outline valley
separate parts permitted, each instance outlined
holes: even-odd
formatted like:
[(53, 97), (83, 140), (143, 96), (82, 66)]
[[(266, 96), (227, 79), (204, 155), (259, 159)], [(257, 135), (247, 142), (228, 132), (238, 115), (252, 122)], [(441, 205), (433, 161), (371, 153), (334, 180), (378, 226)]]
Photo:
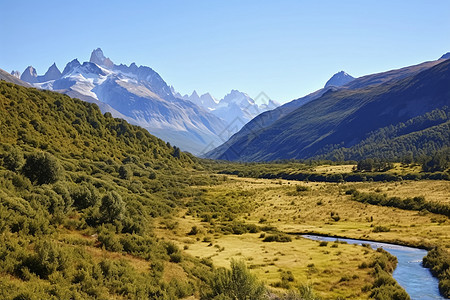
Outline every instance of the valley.
[[(311, 285), (316, 293), (325, 299), (349, 298), (354, 299), (367, 299), (371, 291), (370, 283), (374, 281), (372, 270), (360, 265), (369, 265), (376, 252), (360, 246), (336, 243), (331, 243), (321, 246), (320, 242), (312, 241), (302, 238), (300, 234), (310, 233), (400, 244), (429, 249), (438, 245), (446, 249), (450, 248), (450, 240), (448, 234), (450, 227), (448, 217), (438, 215), (363, 204), (352, 201), (345, 191), (354, 187), (359, 190), (405, 196), (404, 191), (409, 190), (407, 194), (426, 195), (427, 201), (450, 203), (449, 195), (450, 183), (446, 181), (411, 181), (391, 183), (308, 183), (292, 181), (240, 178), (231, 175), (223, 184), (205, 188), (204, 202), (230, 197), (234, 199), (239, 198), (228, 191), (237, 191), (244, 196), (240, 197), (242, 202), (255, 207), (249, 213), (245, 210), (231, 222), (224, 222), (230, 226), (242, 223), (258, 226), (263, 231), (254, 233), (244, 232), (239, 234), (223, 233), (220, 213), (206, 210), (196, 216), (183, 211), (176, 217), (161, 222), (171, 222), (177, 226), (169, 230), (161, 225), (157, 230), (160, 236), (174, 241), (189, 254), (201, 259), (208, 258), (216, 265), (226, 267), (232, 258), (245, 260), (250, 270), (269, 285), (276, 288), (303, 285)], [(291, 242), (265, 242), (264, 237), (278, 232), (289, 235)], [(198, 227), (198, 233), (194, 235), (188, 234), (193, 226)], [(294, 276), (292, 281), (284, 280), (287, 271)], [(378, 231), (378, 227), (388, 227), (387, 233)], [(270, 230), (264, 231), (263, 227), (274, 228)]]
[(267, 297), (278, 299), (358, 299), (395, 297), (409, 299), (406, 293), (391, 276), (397, 262), (388, 252), (340, 242), (313, 241), (302, 237), (305, 233), (392, 243), (427, 249), (429, 253), (424, 262), (440, 280), (439, 287), (442, 294), (448, 296), (449, 284), (447, 269), (450, 241), (448, 160), (444, 149), (414, 162), (391, 162), (369, 159), (357, 162), (297, 161), (254, 163), (235, 163), (200, 159), (151, 135), (144, 129), (115, 118), (109, 113), (102, 114), (98, 106), (58, 93), (24, 87), (0, 81), (1, 118), (0, 171), (0, 297), (6, 299), (216, 299), (231, 289), (232, 285), (218, 286), (230, 266), (247, 281), (248, 286), (240, 284), (234, 288), (254, 291), (256, 298)]
[[(439, 299), (450, 298), (450, 216), (449, 87), (450, 62), (445, 54), (438, 60), (355, 78), (343, 71), (334, 75), (321, 89), (280, 106), (263, 93), (254, 99), (247, 94), (234, 89), (219, 101), (208, 93), (199, 96), (196, 92), (183, 96), (165, 82), (157, 72), (146, 66), (115, 64), (99, 48), (93, 51), (88, 62), (70, 61), (61, 73), (54, 63), (43, 76), (30, 66), (22, 73), (0, 71), (0, 299), (185, 299), (214, 300)], [(421, 281), (427, 282), (429, 289), (420, 288)], [(408, 252), (419, 252), (409, 261)], [(404, 253), (394, 252), (402, 246)], [(423, 276), (409, 281), (416, 274)]]

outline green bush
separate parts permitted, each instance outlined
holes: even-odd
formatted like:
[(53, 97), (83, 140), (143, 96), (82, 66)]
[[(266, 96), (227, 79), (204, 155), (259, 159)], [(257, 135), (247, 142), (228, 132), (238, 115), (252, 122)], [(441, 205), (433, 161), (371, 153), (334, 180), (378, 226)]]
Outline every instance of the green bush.
[(431, 250), (428, 253), (423, 259), (423, 266), (429, 268), (433, 275), (439, 279), (439, 289), (442, 295), (450, 299), (450, 256), (446, 250), (440, 247), (436, 247)]
[(122, 198), (118, 193), (113, 191), (108, 193), (103, 197), (101, 201), (101, 205), (99, 211), (101, 215), (101, 219), (105, 222), (112, 223), (115, 221), (119, 221), (123, 219), (125, 211), (125, 203)]
[(19, 170), (23, 165), (25, 161), (24, 158), (23, 154), (21, 150), (14, 147), (11, 147), (11, 148), (7, 154), (3, 157), (3, 164), (8, 170), (15, 171)]
[(380, 226), (375, 226), (373, 230), (374, 233), (387, 232), (391, 231), (390, 230), (390, 228), (386, 226), (384, 226), (378, 225)]
[(90, 207), (96, 206), (100, 201), (100, 197), (97, 191), (91, 183), (83, 182), (78, 185), (73, 187), (70, 191), (71, 199), (72, 197), (74, 206), (80, 209), (84, 209)]
[(215, 271), (213, 276), (209, 282), (209, 290), (202, 295), (202, 299), (250, 299), (255, 300), (264, 299), (265, 291), (266, 291), (264, 285), (257, 280), (255, 276), (249, 272), (244, 262), (233, 260), (231, 262), (231, 270), (220, 268)]
[(131, 178), (132, 172), (129, 166), (127, 165), (122, 165), (121, 167), (120, 165), (119, 171), (118, 169), (119, 177), (122, 179), (129, 180)]
[(263, 242), (290, 242), (292, 241), (291, 237), (285, 234), (282, 234), (278, 233), (280, 234), (267, 235), (263, 240)]
[(49, 153), (45, 152), (39, 152), (30, 154), (27, 158), (22, 170), (25, 176), (29, 178), (31, 181), (40, 185), (53, 183), (62, 178), (63, 174), (63, 170), (59, 163), (58, 159)]

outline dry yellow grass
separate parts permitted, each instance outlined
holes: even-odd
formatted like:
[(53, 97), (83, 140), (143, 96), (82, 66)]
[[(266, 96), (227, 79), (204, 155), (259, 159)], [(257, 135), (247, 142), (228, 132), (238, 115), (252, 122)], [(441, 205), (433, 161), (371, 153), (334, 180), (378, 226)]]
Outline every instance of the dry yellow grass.
[(322, 165), (315, 167), (313, 170), (313, 172), (318, 173), (330, 174), (345, 173), (351, 173), (355, 165)]
[[(376, 182), (354, 183), (322, 183), (242, 178), (229, 176), (229, 180), (219, 185), (206, 188), (206, 198), (223, 197), (230, 191), (248, 192), (245, 199), (254, 203), (255, 210), (240, 216), (241, 221), (262, 225), (271, 225), (286, 233), (299, 233), (312, 232), (353, 238), (423, 245), (434, 245), (441, 244), (450, 248), (450, 221), (446, 216), (364, 204), (353, 201), (345, 192), (348, 188), (355, 188), (361, 191), (385, 193), (389, 195), (402, 197), (425, 196), (426, 201), (432, 201), (450, 203), (449, 194), (450, 183), (446, 181), (410, 181), (386, 183)], [(279, 282), (282, 271), (291, 271), (297, 283), (311, 284), (318, 293), (325, 298), (340, 297), (355, 299), (367, 299), (368, 295), (360, 290), (372, 281), (367, 269), (358, 269), (359, 264), (371, 261), (374, 252), (359, 246), (340, 244), (335, 248), (331, 248), (331, 243), (326, 247), (319, 247), (319, 243), (302, 238), (294, 238), (292, 242), (284, 243), (264, 243), (258, 234), (224, 235), (211, 232), (212, 226), (193, 217), (185, 215), (186, 211), (180, 211), (178, 215), (161, 221), (155, 232), (162, 238), (174, 241), (190, 255), (200, 258), (211, 258), (215, 266), (228, 267), (232, 258), (243, 259), (255, 274), (269, 285)], [(391, 232), (375, 233), (372, 229), (378, 225), (389, 226)], [(199, 228), (199, 234), (192, 236), (187, 235), (193, 225)], [(308, 187), (306, 191), (297, 192), (297, 185)], [(331, 218), (331, 212), (339, 215), (340, 220), (336, 221)], [(344, 171), (352, 166), (333, 166), (342, 168), (334, 172)], [(172, 229), (167, 229), (167, 224), (175, 224)], [(208, 242), (202, 242), (206, 235)], [(324, 167), (324, 172), (331, 171)], [(259, 224), (263, 219), (265, 224)]]
[(258, 234), (244, 234), (242, 235), (227, 235), (216, 238), (212, 244), (199, 242), (190, 245), (186, 252), (200, 258), (206, 257), (211, 259), (216, 266), (223, 267), (229, 267), (231, 258), (244, 260), (249, 268), (262, 280), (270, 285), (281, 281), (281, 271), (291, 271), (295, 279), (294, 284), (311, 284), (318, 293), (326, 298), (339, 296), (354, 299), (368, 298), (361, 290), (361, 287), (373, 280), (366, 269), (359, 269), (358, 266), (363, 262), (369, 262), (374, 254), (361, 247), (345, 244), (336, 244), (336, 248), (330, 246), (335, 243), (330, 243), (325, 247), (320, 247), (318, 242), (303, 238), (299, 238), (287, 243), (264, 243)]

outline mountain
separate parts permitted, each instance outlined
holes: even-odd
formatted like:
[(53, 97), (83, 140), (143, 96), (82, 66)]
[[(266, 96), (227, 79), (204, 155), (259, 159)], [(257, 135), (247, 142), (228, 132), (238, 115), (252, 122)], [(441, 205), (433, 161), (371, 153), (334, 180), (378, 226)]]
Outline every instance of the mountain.
[(450, 59), (450, 52), (447, 52), (447, 53), (443, 55), (440, 59)]
[(38, 76), (36, 70), (31, 66), (27, 67), (23, 73), (22, 74), (20, 78), (23, 81), (34, 84), (35, 83), (40, 83), (55, 80), (60, 79), (62, 74), (61, 73), (57, 67), (55, 63), (51, 66), (50, 66), (46, 73), (42, 76)]
[[(286, 159), (302, 159), (318, 156), (327, 157), (327, 153), (358, 146), (375, 131), (385, 127), (395, 126), (450, 104), (450, 61), (439, 60), (401, 69), (362, 77), (354, 80), (339, 89), (316, 92), (317, 97), (284, 115), (278, 113), (283, 107), (267, 112), (267, 118), (261, 122), (262, 115), (252, 121), (226, 143), (206, 155), (211, 158), (251, 161)], [(448, 145), (448, 134), (441, 130), (437, 137), (426, 136), (438, 145)], [(338, 159), (354, 159), (356, 155), (343, 156)], [(418, 148), (414, 154), (418, 155), (422, 149)], [(278, 114), (272, 117), (273, 112)], [(359, 157), (365, 156), (360, 153)]]
[(91, 56), (89, 62), (108, 68), (113, 68), (114, 66), (113, 62), (108, 58), (105, 57), (102, 50), (100, 48), (96, 48), (91, 54)]
[(343, 71), (340, 71), (332, 76), (326, 83), (325, 86), (325, 88), (332, 86), (340, 87), (350, 82), (355, 79), (355, 78)]
[(214, 109), (217, 105), (219, 101), (214, 98), (211, 94), (207, 93), (200, 96), (199, 97), (198, 93), (194, 90), (190, 96), (188, 95), (181, 96), (181, 94), (180, 94), (175, 91), (173, 87), (171, 87), (172, 92), (179, 98), (187, 100), (192, 102), (195, 104), (208, 110), (214, 110)]
[(30, 83), (34, 83), (38, 82), (37, 79), (37, 73), (35, 69), (31, 66), (28, 66), (24, 71), (21, 76), (20, 79), (23, 81)]
[(42, 78), (41, 79), (38, 75), (38, 82), (45, 82), (47, 81), (60, 79), (62, 75), (60, 71), (57, 67), (55, 63), (53, 65), (49, 67), (49, 68)]
[(10, 72), (10, 74), (15, 77), (20, 79), (21, 74), (20, 71), (14, 70)]
[(28, 87), (32, 86), (30, 84), (21, 80), (16, 76), (13, 75), (9, 73), (4, 70), (0, 69), (0, 80), (4, 80), (4, 81), (20, 85), (23, 86)]
[(260, 114), (268, 110), (271, 110), (279, 106), (277, 102), (268, 98), (263, 92), (256, 99), (252, 99), (248, 94), (236, 90), (232, 90), (222, 99), (218, 101), (211, 94), (207, 93), (199, 96), (195, 89), (192, 94), (182, 96), (171, 87), (173, 93), (179, 97), (192, 102), (202, 107), (221, 119), (228, 125), (222, 135), (221, 133), (222, 142), (224, 142), (241, 129), (248, 122)]
[(24, 71), (21, 78), (39, 88), (61, 92), (81, 99), (99, 105), (103, 112), (111, 112), (113, 116), (123, 118), (133, 124), (144, 127), (151, 133), (187, 151), (197, 154), (202, 153), (208, 146), (221, 144), (224, 140), (218, 135), (225, 130), (225, 122), (207, 110), (189, 101), (175, 97), (170, 88), (157, 72), (147, 66), (137, 66), (134, 62), (128, 66), (121, 64), (116, 66), (110, 59), (105, 57), (102, 50), (98, 48), (93, 51), (89, 62), (80, 63), (76, 58), (66, 65), (62, 73), (58, 69), (54, 63), (43, 76), (37, 76), (36, 70), (30, 66)]

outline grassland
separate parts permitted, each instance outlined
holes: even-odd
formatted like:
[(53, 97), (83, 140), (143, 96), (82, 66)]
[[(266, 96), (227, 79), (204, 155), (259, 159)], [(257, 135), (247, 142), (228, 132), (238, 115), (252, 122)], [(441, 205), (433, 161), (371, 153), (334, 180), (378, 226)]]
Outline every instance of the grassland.
[[(209, 259), (217, 266), (227, 267), (232, 258), (242, 259), (253, 272), (268, 285), (278, 289), (301, 284), (311, 285), (318, 294), (326, 299), (348, 298), (355, 299), (367, 299), (369, 295), (368, 288), (373, 281), (373, 270), (357, 267), (371, 262), (377, 254), (373, 251), (360, 246), (332, 243), (321, 247), (319, 242), (304, 239), (295, 234), (312, 233), (404, 244), (421, 247), (443, 246), (448, 250), (450, 246), (450, 221), (447, 217), (426, 212), (410, 211), (355, 202), (345, 191), (349, 189), (356, 189), (363, 192), (384, 193), (390, 196), (410, 197), (424, 196), (426, 201), (449, 203), (450, 182), (437, 180), (390, 182), (328, 183), (258, 179), (230, 176), (219, 185), (202, 188), (204, 202), (216, 199), (245, 203), (246, 207), (233, 221), (256, 225), (260, 227), (273, 227), (282, 232), (292, 234), (292, 241), (285, 243), (264, 243), (262, 236), (271, 234), (267, 232), (236, 234), (225, 234), (220, 231), (221, 218), (206, 220), (185, 210), (168, 219), (161, 219), (155, 234), (165, 239), (174, 241), (189, 254), (201, 259)], [(321, 166), (323, 172), (348, 172), (349, 166)], [(376, 232), (377, 225), (389, 228), (389, 232)], [(188, 235), (194, 225), (198, 228), (198, 234)], [(291, 274), (291, 281), (285, 280)], [(192, 199), (187, 201), (200, 201)]]

